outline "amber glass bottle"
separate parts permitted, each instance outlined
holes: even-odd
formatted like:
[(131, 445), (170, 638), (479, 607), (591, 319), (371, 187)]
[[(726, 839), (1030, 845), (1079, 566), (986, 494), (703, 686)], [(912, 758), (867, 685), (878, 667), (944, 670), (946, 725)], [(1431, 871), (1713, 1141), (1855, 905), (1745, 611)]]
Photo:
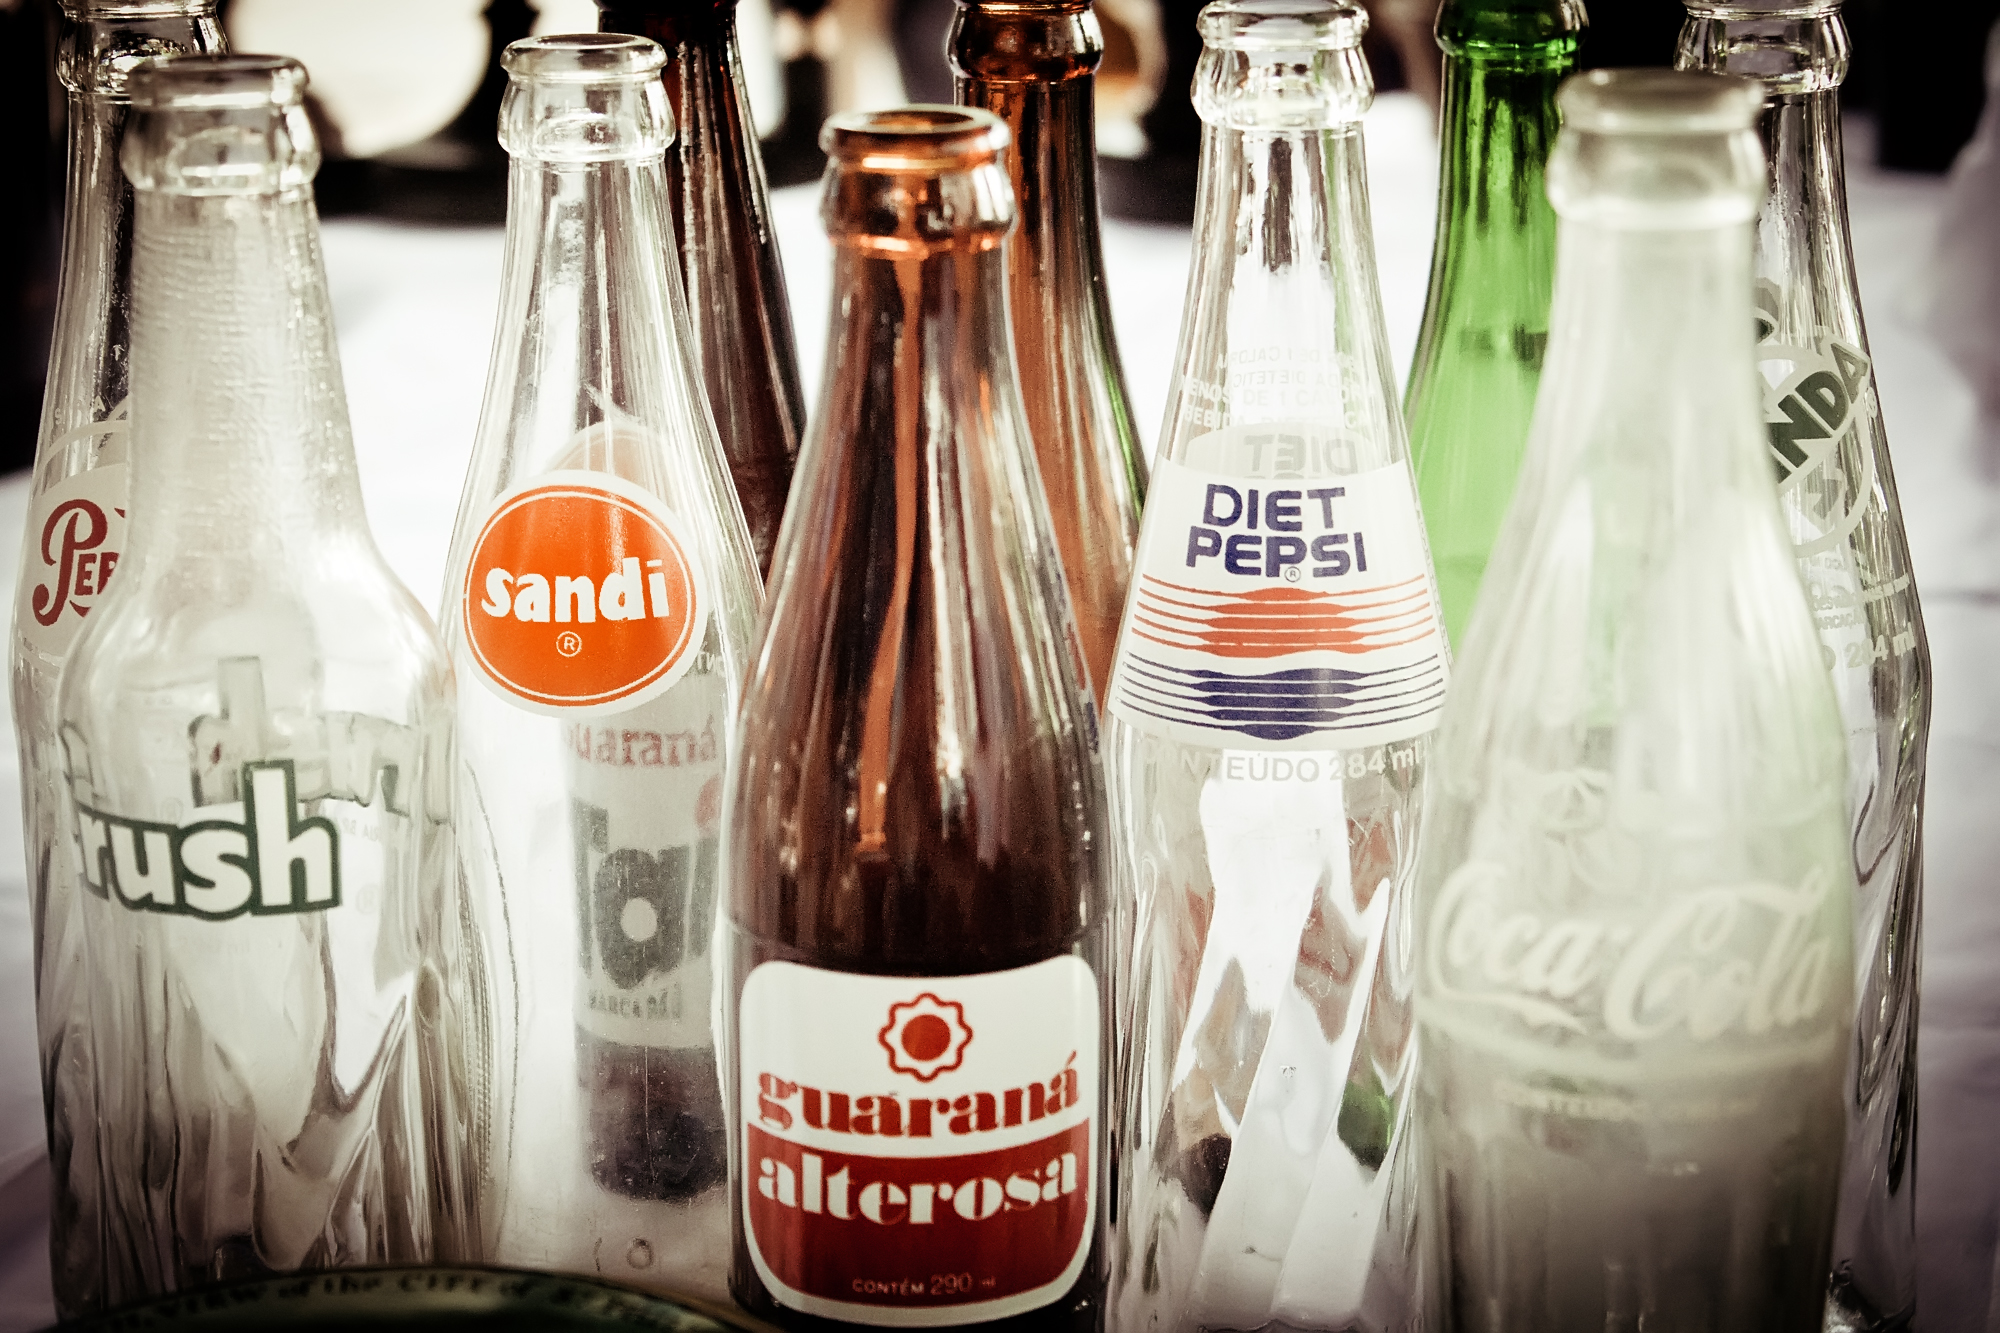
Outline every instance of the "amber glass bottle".
[(706, 389), (762, 573), (768, 575), (805, 420), (791, 316), (763, 165), (748, 104), (736, 34), (735, 0), (601, 0), (601, 30), (642, 35), (661, 43), (669, 58), (662, 75), (678, 132), (665, 158), (666, 189), (695, 347)]
[(1007, 243), (1008, 295), (1023, 401), (1087, 663), (1100, 698), (1108, 678), (1128, 586), (1146, 477), (1110, 319), (1099, 231), (1093, 98), (1095, 76), (1105, 45), (1089, 0), (960, 0), (949, 48), (960, 103), (990, 111), (1007, 123), (1016, 143), (1007, 163), (1021, 221)]
[(735, 1296), (754, 1313), (796, 1330), (912, 1325), (1060, 1331), (1097, 1329), (1102, 1319), (1108, 1042), (1105, 905), (1097, 866), (1102, 802), (1088, 700), (1006, 335), (1004, 245), (1015, 211), (1001, 158), (1009, 133), (984, 111), (922, 107), (833, 118), (822, 137), (830, 158), (822, 213), (837, 247), (828, 375), (799, 470), (799, 503), (784, 530), (761, 652), (753, 668), (732, 762), (723, 855), (734, 978), (728, 993)]

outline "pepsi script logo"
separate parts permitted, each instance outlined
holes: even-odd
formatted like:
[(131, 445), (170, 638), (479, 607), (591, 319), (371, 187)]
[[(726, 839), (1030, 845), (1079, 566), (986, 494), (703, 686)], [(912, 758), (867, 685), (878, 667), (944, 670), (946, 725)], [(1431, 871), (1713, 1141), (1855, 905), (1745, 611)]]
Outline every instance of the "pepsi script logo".
[(1095, 1219), (1100, 1030), (1096, 979), (1083, 960), (1061, 956), (1009, 972), (950, 978), (898, 978), (835, 973), (788, 963), (764, 963), (745, 982), (741, 1006), (742, 1201), (750, 1254), (760, 1278), (781, 1304), (804, 1313), (868, 1324), (943, 1328), (1030, 1312), (1065, 1294), (1083, 1271)]
[[(242, 916), (327, 911), (343, 902), (341, 807), (376, 807), (379, 814), (406, 821), (425, 794), (415, 789), (424, 742), (417, 729), (366, 715), (338, 712), (312, 714), (267, 709), (258, 658), (225, 659), (218, 667), (219, 710), (189, 727), (191, 812), (173, 797), (151, 819), (120, 810), (99, 793), (104, 784), (87, 737), (72, 723), (60, 733), (74, 820), (72, 831), (78, 873), (86, 891), (130, 909), (220, 921)], [(443, 806), (428, 801), (434, 819)]]
[[(29, 575), (20, 582), (21, 600), (16, 613), (17, 629), (37, 651), (61, 658), (99, 597), (107, 590), (121, 557), (125, 525), (126, 467), (121, 464), (101, 466), (63, 480), (38, 497), (30, 522)], [(124, 429), (124, 422), (108, 422), (89, 429), (92, 434)]]
[[(1445, 690), (1446, 656), (1414, 494), (1406, 464), (1313, 478), (1224, 475), (1166, 459), (1155, 468), (1130, 598), (1107, 698), (1109, 711), (1133, 727), (1180, 743), (1241, 749), (1331, 749), (1378, 745), (1424, 734), (1434, 728)], [(1261, 437), (1231, 442), (1244, 447), (1260, 444)], [(1266, 427), (1275, 442), (1283, 430)]]

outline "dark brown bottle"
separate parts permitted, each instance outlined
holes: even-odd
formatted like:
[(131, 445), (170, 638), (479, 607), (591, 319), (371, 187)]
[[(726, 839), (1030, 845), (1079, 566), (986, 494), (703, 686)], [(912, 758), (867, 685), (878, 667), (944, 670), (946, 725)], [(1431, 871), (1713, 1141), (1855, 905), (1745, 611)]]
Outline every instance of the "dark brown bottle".
[(1006, 246), (1014, 347), (1027, 417), (1089, 671), (1100, 702), (1106, 685), (1126, 600), (1146, 478), (1110, 318), (1099, 231), (1093, 87), (1105, 44), (1089, 0), (960, 0), (949, 47), (960, 104), (987, 109), (1007, 123), (1016, 143), (1008, 165), (1022, 220)]
[(735, 0), (601, 0), (601, 30), (649, 36), (669, 54), (663, 77), (678, 132), (666, 155), (667, 193), (697, 359), (762, 574), (768, 575), (805, 420), (793, 328), (765, 174), (749, 109), (737, 41)]
[(735, 973), (727, 994), (735, 1241), (732, 1292), (752, 1312), (799, 1331), (924, 1322), (1008, 1330), (1097, 1330), (1103, 1319), (1108, 1041), (1106, 900), (1098, 864), (1102, 802), (1089, 703), (1006, 335), (1005, 239), (1015, 220), (1001, 122), (981, 111), (934, 106), (833, 117), (821, 137), (830, 156), (822, 212), (837, 251), (826, 386), (800, 463), (799, 504), (785, 529), (762, 648), (745, 696), (724, 831), (724, 882)]

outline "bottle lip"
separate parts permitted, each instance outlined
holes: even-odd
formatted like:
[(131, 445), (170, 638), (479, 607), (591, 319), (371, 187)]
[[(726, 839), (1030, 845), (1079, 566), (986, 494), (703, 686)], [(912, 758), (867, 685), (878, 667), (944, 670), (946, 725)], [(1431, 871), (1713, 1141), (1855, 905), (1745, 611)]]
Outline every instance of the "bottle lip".
[(875, 172), (935, 172), (941, 170), (966, 170), (997, 160), (1012, 140), (1005, 123), (991, 113), (974, 108), (937, 104), (917, 104), (885, 110), (846, 112), (829, 117), (818, 140), (823, 151), (842, 167)]
[(262, 108), (284, 109), (301, 106), (309, 80), (305, 65), (292, 57), (237, 53), (225, 54), (183, 53), (150, 58), (135, 66), (128, 77), (127, 92), (134, 110), (254, 110)]
[(999, 16), (1019, 15), (1025, 17), (1067, 16), (1094, 12), (1093, 0), (956, 0), (959, 10)]
[(61, 8), (65, 17), (75, 21), (110, 19), (201, 18), (213, 17), (217, 10), (216, 0), (61, 0)]
[(579, 33), (526, 38), (509, 44), (502, 56), (502, 67), (511, 80), (584, 85), (638, 82), (656, 78), (666, 61), (664, 48), (646, 37), (612, 33)]
[(1825, 18), (1841, 11), (1843, 0), (1683, 0), (1691, 17), (1696, 19), (1737, 20), (1810, 19)]
[(1736, 75), (1648, 68), (1595, 70), (1566, 79), (1557, 94), (1565, 125), (1579, 132), (1629, 136), (1733, 133), (1753, 128), (1761, 112), (1766, 91), (1759, 80)]
[(1359, 46), (1368, 25), (1367, 12), (1350, 0), (1215, 0), (1200, 11), (1198, 25), (1203, 42), (1208, 49), (1250, 52), (1347, 50)]

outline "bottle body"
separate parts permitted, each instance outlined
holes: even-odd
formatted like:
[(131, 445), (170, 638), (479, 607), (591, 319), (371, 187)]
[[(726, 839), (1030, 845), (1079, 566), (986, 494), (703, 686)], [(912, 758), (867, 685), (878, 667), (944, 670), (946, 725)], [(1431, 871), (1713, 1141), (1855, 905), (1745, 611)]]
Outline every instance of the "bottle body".
[(604, 0), (603, 30), (628, 31), (659, 41), (670, 57), (662, 74), (678, 132), (665, 161), (665, 181), (674, 249), (691, 318), (689, 334), (762, 575), (768, 575), (805, 421), (793, 325), (762, 159), (751, 116), (737, 41), (734, 4), (662, 5)]
[(1556, 86), (1574, 69), (1584, 20), (1579, 0), (1543, 0), (1525, 7), (1458, 0), (1439, 13), (1438, 36), (1445, 53), (1442, 165), (1438, 223), (1426, 308), (1407, 395), (1412, 456), (1432, 547), (1446, 627), (1454, 643), (1462, 644), (1477, 589), (1518, 473), (1547, 343), (1555, 222), (1543, 188), (1543, 169), (1560, 123), (1555, 100)]
[(1550, 358), (1520, 486), (1475, 615), (1438, 742), (1441, 784), (1426, 815), (1415, 923), (1420, 1064), (1416, 1108), (1434, 1324), (1443, 1329), (1661, 1327), (1726, 1330), (1817, 1329), (1840, 1165), (1842, 1064), (1851, 1027), (1850, 893), (1839, 728), (1761, 451), (1755, 384), (1747, 366), (1750, 241), (1763, 176), (1751, 129), (1759, 94), (1749, 80), (1620, 70), (1574, 79), (1563, 91), (1567, 121), (1550, 166), (1551, 196), (1562, 214)]
[(669, 253), (662, 159), (672, 133), (657, 44), (641, 38), (588, 34), (513, 44), (501, 139), (513, 158), (504, 293), (480, 431), (460, 508), (445, 589), (445, 638), (464, 682), (456, 784), (472, 953), (465, 1004), (486, 1014), (472, 1041), (487, 1142), (480, 1170), (479, 1258), (489, 1262), (602, 1274), (619, 1281), (720, 1296), (727, 1257), (721, 1105), (710, 998), (717, 839), (729, 730), (759, 594), (754, 559), (687, 339), (688, 318)]
[(77, 641), (60, 679), (66, 844), (89, 946), (92, 1028), (107, 1196), (108, 1301), (128, 1300), (240, 1275), (426, 1259), (460, 1237), (463, 1134), (438, 999), (449, 941), (451, 674), (431, 624), (376, 553), (362, 515), (308, 183), (318, 158), (301, 106), (304, 70), (274, 58), (174, 57), (133, 74), (136, 114), (123, 159), (136, 188), (132, 274), (133, 519), (119, 577)]
[(1922, 910), (1921, 834), (1931, 675), (1928, 647), (1856, 285), (1847, 220), (1837, 87), (1845, 71), (1847, 40), (1837, 4), (1792, 5), (1769, 15), (1735, 12), (1727, 18), (1696, 5), (1681, 40), (1681, 66), (1760, 76), (1769, 95), (1759, 128), (1772, 168), (1772, 188), (1759, 223), (1757, 261), (1758, 361), (1772, 464), (1848, 738), (1850, 832), (1859, 892), (1855, 905), (1857, 1040), (1849, 1077), (1851, 1118), (1828, 1309), (1829, 1329), (1901, 1328), (1913, 1317), (1916, 1291), (1915, 1179), (1916, 1057)]
[(1405, 897), (1432, 731), (1443, 699), (1448, 656), (1386, 353), (1365, 198), (1360, 120), (1373, 91), (1357, 49), (1364, 19), (1356, 6), (1250, 3), (1210, 5), (1195, 102), (1205, 121), (1197, 248), (1175, 382), (1107, 705), (1106, 750), (1121, 904), (1134, 922), (1121, 1063), (1122, 1204), (1113, 1320), (1117, 1328), (1400, 1328), (1410, 1249), (1401, 1133), (1412, 1067)]
[(57, 1311), (68, 1318), (99, 1307), (111, 1259), (105, 1254), (93, 1067), (90, 1061), (87, 981), (74, 880), (62, 850), (56, 708), (58, 672), (87, 611), (106, 588), (123, 550), (126, 498), (130, 284), (131, 188), (116, 161), (127, 113), (125, 73), (130, 51), (220, 51), (224, 40), (212, 5), (191, 4), (178, 13), (128, 17), (81, 7), (64, 12), (58, 71), (68, 94), (69, 141), (63, 247), (50, 371), (38, 439), (12, 643), (13, 704), (21, 762), (24, 836), (35, 938), (38, 1043), (52, 1173), (50, 1244)]
[(735, 1250), (733, 1293), (750, 1312), (790, 1329), (902, 1326), (1086, 1330), (1102, 1326), (1107, 1186), (1110, 938), (1099, 874), (1101, 799), (1088, 692), (1009, 359), (1002, 244), (1014, 212), (1000, 158), (1007, 131), (985, 113), (926, 107), (832, 120), (823, 213), (838, 248), (829, 371), (780, 551), (780, 570), (731, 771), (726, 859)]
[(991, 111), (1008, 125), (1016, 146), (1008, 165), (1021, 220), (1008, 242), (1009, 305), (1024, 406), (1087, 665), (1101, 703), (1128, 587), (1146, 478), (1110, 317), (1098, 225), (1093, 90), (1104, 43), (1093, 10), (1073, 0), (1035, 5), (981, 5), (975, 1), (959, 5), (950, 45), (959, 103)]

